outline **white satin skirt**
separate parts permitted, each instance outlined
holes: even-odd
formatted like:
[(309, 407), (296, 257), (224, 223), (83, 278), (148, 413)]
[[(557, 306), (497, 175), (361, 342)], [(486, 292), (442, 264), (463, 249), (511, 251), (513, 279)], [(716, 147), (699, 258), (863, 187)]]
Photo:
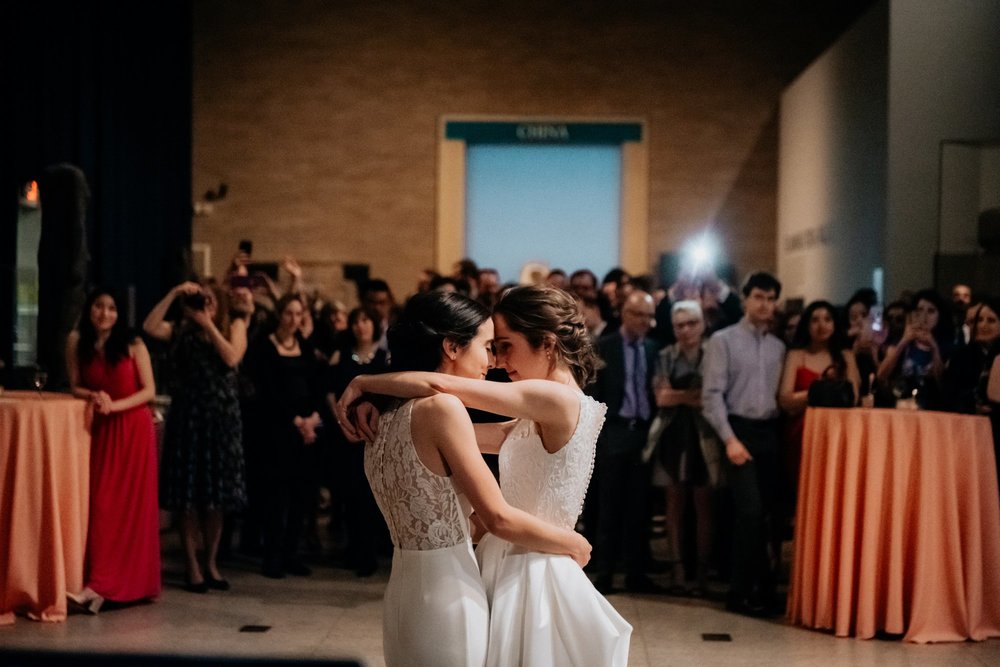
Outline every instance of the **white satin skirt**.
[(487, 600), (471, 543), (467, 541), (452, 547), (425, 551), (395, 549), (392, 562), (391, 573), (384, 599), (383, 628), (383, 648), (386, 667), (450, 667), (480, 666), (485, 664), (489, 631), (489, 610)]
[(487, 535), (480, 543), (476, 552), (490, 605), (489, 649), (486, 664), (491, 667), (528, 666), (532, 667), (627, 666), (632, 627), (594, 587), (579, 565), (569, 557), (525, 551), (493, 535)]

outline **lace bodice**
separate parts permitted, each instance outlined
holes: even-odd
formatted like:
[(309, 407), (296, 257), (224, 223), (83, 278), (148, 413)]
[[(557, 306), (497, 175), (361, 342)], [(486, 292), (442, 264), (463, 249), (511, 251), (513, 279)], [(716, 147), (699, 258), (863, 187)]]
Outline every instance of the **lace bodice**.
[(412, 550), (429, 550), (455, 546), (468, 538), (467, 523), (468, 509), (456, 492), (451, 479), (432, 472), (420, 460), (412, 442), (410, 426), (413, 400), (381, 415), (378, 436), (374, 442), (366, 446), (364, 461), (365, 472), (378, 505), (387, 523), (393, 543), (396, 547)]
[(580, 514), (593, 470), (597, 439), (604, 422), (607, 407), (590, 397), (580, 394), (580, 412), (576, 429), (567, 444), (553, 454), (546, 452), (534, 421), (519, 420), (503, 443), (499, 455), (500, 483), (504, 498), (511, 505), (560, 527), (573, 529)]

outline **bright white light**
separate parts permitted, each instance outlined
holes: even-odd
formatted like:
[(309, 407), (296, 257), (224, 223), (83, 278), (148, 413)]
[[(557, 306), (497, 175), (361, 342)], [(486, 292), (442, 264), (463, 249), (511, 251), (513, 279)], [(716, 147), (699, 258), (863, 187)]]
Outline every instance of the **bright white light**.
[(698, 270), (703, 269), (713, 264), (715, 260), (716, 250), (714, 241), (705, 233), (688, 242), (685, 254), (687, 263), (691, 270)]

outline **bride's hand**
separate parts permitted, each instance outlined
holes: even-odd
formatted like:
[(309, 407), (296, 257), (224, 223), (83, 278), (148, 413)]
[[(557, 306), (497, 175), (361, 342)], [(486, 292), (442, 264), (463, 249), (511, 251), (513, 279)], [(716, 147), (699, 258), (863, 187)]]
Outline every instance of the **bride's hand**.
[(355, 428), (366, 442), (372, 442), (377, 438), (380, 414), (378, 409), (371, 403), (367, 401), (361, 401), (355, 408), (352, 420)]
[(333, 408), (337, 422), (347, 439), (353, 442), (360, 442), (365, 439), (358, 430), (357, 425), (354, 420), (353, 404), (360, 399), (363, 393), (359, 386), (359, 378), (354, 378), (343, 391)]
[(353, 385), (353, 382), (344, 392), (341, 397), (333, 406), (333, 411), (338, 425), (347, 439), (352, 442), (360, 442), (364, 440), (363, 436), (360, 434), (353, 421), (353, 417), (351, 413), (351, 400), (346, 400)]
[(586, 566), (589, 562), (591, 558), (592, 546), (582, 535), (574, 532), (575, 537), (573, 540), (573, 545), (571, 553), (569, 555), (579, 564), (581, 568)]
[(471, 540), (473, 544), (477, 544), (489, 532), (477, 514), (474, 511), (469, 517)]

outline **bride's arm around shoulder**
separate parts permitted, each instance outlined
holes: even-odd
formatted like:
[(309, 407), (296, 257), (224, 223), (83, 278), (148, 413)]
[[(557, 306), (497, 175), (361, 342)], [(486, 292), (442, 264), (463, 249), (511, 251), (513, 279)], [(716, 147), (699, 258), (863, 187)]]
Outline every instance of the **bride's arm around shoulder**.
[(578, 391), (567, 385), (547, 380), (524, 380), (516, 382), (496, 382), (431, 372), (400, 372), (375, 375), (365, 375), (355, 378), (341, 397), (341, 403), (350, 403), (364, 393), (378, 393), (404, 398), (414, 398), (445, 394), (456, 396), (465, 406), (518, 418), (531, 420), (544, 424), (557, 420), (569, 418), (576, 419), (580, 400)]
[(589, 543), (577, 532), (556, 527), (509, 505), (504, 499), (496, 481), (475, 444), (473, 427), (463, 403), (454, 395), (440, 394), (414, 404), (411, 426), (411, 432), (415, 445), (432, 444), (441, 457), (456, 486), (464, 493), (487, 530), (501, 538), (532, 550), (571, 556), (582, 566), (588, 562), (591, 548)]

